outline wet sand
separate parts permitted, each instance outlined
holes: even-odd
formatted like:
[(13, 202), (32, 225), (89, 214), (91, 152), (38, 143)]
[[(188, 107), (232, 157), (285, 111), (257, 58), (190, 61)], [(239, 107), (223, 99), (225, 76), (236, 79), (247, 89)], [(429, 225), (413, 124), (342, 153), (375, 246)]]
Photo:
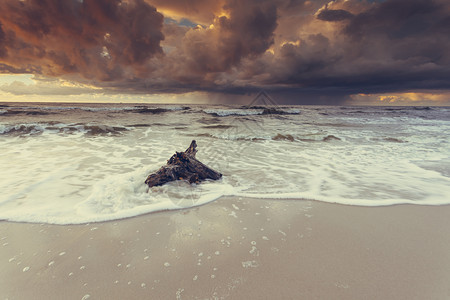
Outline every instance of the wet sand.
[(218, 201), (199, 207), (185, 210), (156, 213), (118, 221), (65, 226), (0, 222), (0, 299), (420, 299), (450, 299), (450, 206), (435, 207), (406, 205), (385, 207), (356, 207), (308, 201), (277, 201), (254, 199), (224, 198)]

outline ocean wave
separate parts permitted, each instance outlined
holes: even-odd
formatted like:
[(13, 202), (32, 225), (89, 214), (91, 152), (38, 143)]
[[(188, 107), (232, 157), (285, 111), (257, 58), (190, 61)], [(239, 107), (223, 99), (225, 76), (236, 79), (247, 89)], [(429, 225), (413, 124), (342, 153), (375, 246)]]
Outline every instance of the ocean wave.
[(23, 115), (48, 115), (52, 113), (50, 112), (49, 112), (38, 110), (0, 110), (0, 114), (3, 116), (7, 116), (18, 115), (22, 114)]
[(20, 136), (25, 135), (36, 135), (41, 134), (45, 131), (45, 127), (39, 124), (21, 124), (17, 125), (0, 125), (0, 135)]
[(340, 141), (341, 139), (333, 135), (328, 135), (321, 140), (325, 142), (334, 141)]
[(5, 115), (15, 115), (19, 114), (30, 115), (46, 115), (54, 113), (69, 111), (101, 112), (109, 112), (113, 113), (128, 112), (156, 114), (160, 113), (176, 111), (189, 110), (191, 107), (183, 106), (147, 106), (143, 105), (133, 106), (106, 106), (101, 107), (91, 106), (48, 106), (34, 107), (22, 106), (10, 107), (3, 104), (0, 108), (0, 114)]
[(300, 110), (292, 108), (280, 108), (266, 107), (255, 106), (251, 107), (234, 108), (226, 109), (203, 109), (203, 112), (215, 116), (219, 117), (234, 116), (238, 116), (261, 115), (285, 115), (300, 114)]
[(288, 134), (284, 135), (280, 134), (275, 135), (277, 136), (272, 137), (272, 140), (279, 140), (277, 141), (283, 140), (294, 141), (294, 137), (292, 135)]
[(213, 129), (228, 129), (236, 126), (230, 125), (218, 124), (216, 125), (210, 125), (202, 126), (202, 128)]
[(298, 109), (289, 108), (285, 109), (275, 108), (265, 108), (262, 114), (265, 115), (285, 115), (300, 114), (300, 110)]
[(259, 109), (244, 109), (246, 110), (240, 109), (204, 109), (203, 112), (217, 117), (236, 116), (260, 115), (262, 114), (263, 110)]
[(139, 106), (130, 111), (143, 114), (159, 114), (168, 112), (177, 111), (189, 110), (191, 108), (186, 106), (182, 107), (181, 106), (155, 107)]
[(99, 125), (81, 124), (74, 124), (52, 123), (33, 123), (31, 124), (3, 125), (0, 124), (0, 136), (31, 136), (40, 135), (45, 133), (54, 134), (72, 134), (81, 133), (87, 136), (97, 136), (118, 135), (130, 129), (120, 126)]
[(371, 140), (379, 142), (381, 141), (382, 142), (399, 143), (407, 143), (407, 141), (397, 138), (390, 137), (386, 137), (384, 138), (372, 138)]
[(325, 136), (318, 140), (319, 139), (301, 138), (296, 138), (290, 134), (282, 134), (278, 133), (277, 135), (272, 137), (272, 140), (279, 141), (289, 141), (294, 142), (292, 141), (298, 140), (304, 142), (326, 142), (337, 141), (341, 141), (341, 138), (337, 137), (333, 135), (329, 135)]

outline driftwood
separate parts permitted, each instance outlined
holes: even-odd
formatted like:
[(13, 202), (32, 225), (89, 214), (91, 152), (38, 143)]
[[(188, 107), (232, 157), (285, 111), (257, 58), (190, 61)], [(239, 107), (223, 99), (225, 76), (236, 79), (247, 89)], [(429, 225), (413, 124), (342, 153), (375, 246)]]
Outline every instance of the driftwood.
[(183, 152), (177, 152), (167, 161), (167, 165), (163, 166), (156, 172), (148, 176), (145, 182), (149, 187), (164, 185), (165, 183), (177, 180), (186, 180), (190, 183), (197, 183), (207, 179), (217, 180), (221, 178), (222, 174), (211, 169), (199, 161), (195, 158), (197, 145), (194, 139), (187, 150)]

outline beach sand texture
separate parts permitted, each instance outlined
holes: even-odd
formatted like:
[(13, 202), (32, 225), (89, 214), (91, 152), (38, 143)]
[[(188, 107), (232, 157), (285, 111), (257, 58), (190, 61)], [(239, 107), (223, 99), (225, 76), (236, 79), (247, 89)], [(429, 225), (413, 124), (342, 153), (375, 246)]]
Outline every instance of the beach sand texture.
[(79, 225), (58, 225), (0, 222), (0, 299), (7, 299), (424, 299), (450, 299), (450, 207), (405, 205), (382, 207), (366, 207), (348, 206), (310, 201), (268, 200), (228, 197), (199, 207), (183, 210), (155, 213), (117, 221)]

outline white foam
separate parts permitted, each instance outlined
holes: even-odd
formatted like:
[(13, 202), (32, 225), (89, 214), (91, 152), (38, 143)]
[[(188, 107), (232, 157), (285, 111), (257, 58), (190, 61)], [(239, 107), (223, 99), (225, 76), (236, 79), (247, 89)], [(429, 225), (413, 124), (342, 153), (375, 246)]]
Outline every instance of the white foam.
[(263, 109), (204, 109), (203, 111), (206, 113), (214, 115), (223, 116), (240, 115), (238, 116), (253, 115), (260, 115), (263, 113)]
[[(239, 130), (210, 130), (215, 139), (202, 137), (206, 129), (196, 120), (206, 118), (201, 111), (185, 114), (177, 114), (176, 121), (190, 124), (188, 137), (170, 127), (132, 127), (118, 135), (99, 135), (87, 138), (88, 125), (50, 123), (0, 124), (0, 134), (24, 126), (23, 135), (0, 135), (2, 150), (0, 157), (0, 220), (65, 224), (76, 224), (119, 219), (157, 211), (177, 209), (202, 205), (226, 195), (243, 197), (281, 199), (305, 199), (352, 205), (373, 206), (400, 204), (438, 205), (450, 203), (450, 148), (447, 134), (450, 130), (450, 122), (442, 120), (436, 125), (418, 118), (390, 119), (375, 116), (370, 124), (363, 124), (363, 117), (342, 117), (338, 109), (327, 108), (329, 115), (323, 116), (310, 108), (302, 108), (303, 115), (290, 115), (288, 119), (266, 118), (230, 118), (231, 124), (239, 126)], [(224, 174), (223, 179), (214, 182), (208, 181), (195, 185), (180, 181), (147, 190), (144, 180), (148, 174), (158, 169), (176, 151), (183, 151), (194, 137), (197, 141), (199, 160)], [(293, 135), (293, 140), (271, 140), (276, 134)], [(152, 122), (165, 122), (167, 115), (152, 115)], [(340, 137), (340, 142), (326, 142), (323, 138), (330, 135)], [(139, 123), (148, 116), (133, 113), (139, 119), (125, 124)], [(238, 217), (238, 207), (234, 205), (230, 217)], [(74, 127), (70, 134), (64, 130), (69, 127)], [(222, 108), (231, 114), (235, 111)], [(253, 137), (265, 137), (255, 141)], [(34, 136), (34, 131), (43, 133)], [(244, 112), (252, 110), (238, 109)]]

